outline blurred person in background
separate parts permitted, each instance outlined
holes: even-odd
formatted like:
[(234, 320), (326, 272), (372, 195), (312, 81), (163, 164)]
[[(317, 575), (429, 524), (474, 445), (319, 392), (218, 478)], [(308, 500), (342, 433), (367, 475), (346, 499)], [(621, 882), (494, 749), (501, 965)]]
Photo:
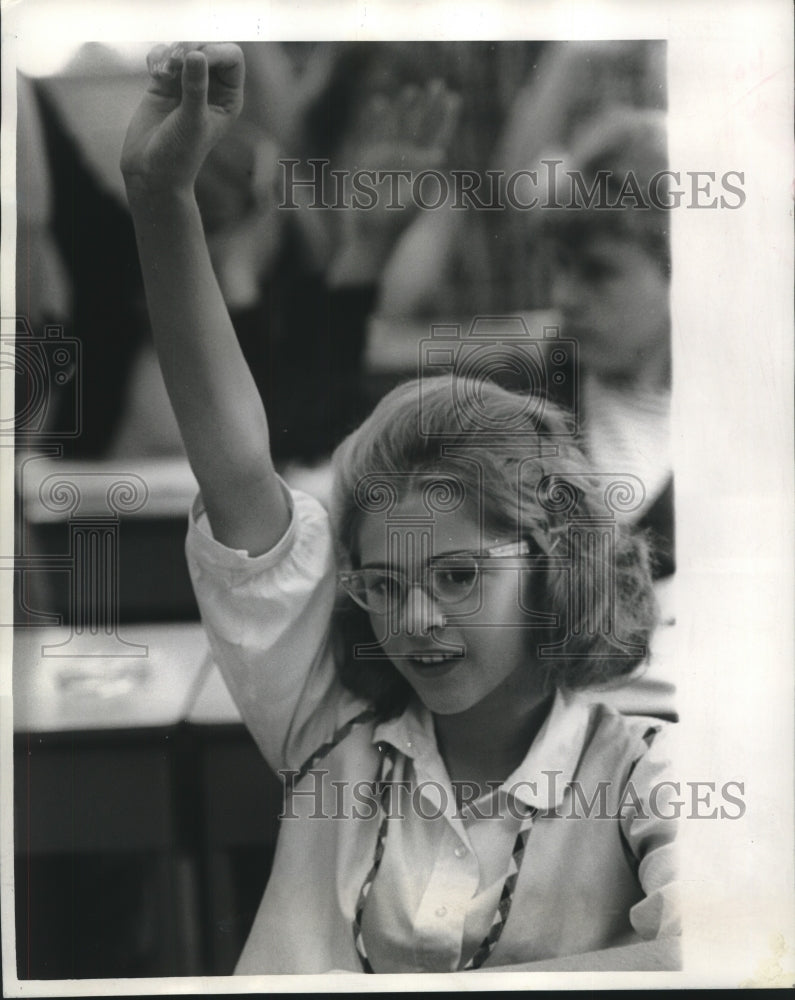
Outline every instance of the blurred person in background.
[[(478, 116), (482, 141), (477, 152), (468, 148), (451, 166), (483, 172), (487, 169), (501, 172), (506, 179), (522, 171), (535, 170), (544, 177), (543, 158), (559, 158), (569, 150), (579, 129), (616, 106), (665, 110), (666, 104), (665, 47), (663, 41), (568, 41), (539, 43), (503, 69), (488, 116), (491, 127), (483, 131), (484, 113)], [(382, 316), (425, 319), (446, 316), (471, 317), (479, 313), (507, 313), (550, 308), (550, 265), (538, 239), (543, 210), (512, 208), (503, 191), (503, 209), (455, 210), (451, 202), (437, 212), (422, 212), (402, 236), (384, 274), (378, 310)], [(520, 184), (516, 190), (516, 202), (530, 203)]]
[[(575, 208), (550, 209), (543, 214), (544, 245), (551, 263), (551, 301), (560, 316), (563, 334), (578, 341), (582, 375), (581, 408), (583, 443), (598, 471), (634, 473), (643, 483), (646, 495), (634, 518), (653, 533), (656, 578), (665, 578), (674, 572), (673, 481), (670, 436), (671, 348), (669, 291), (671, 270), (668, 211), (663, 207), (665, 188), (654, 181), (668, 168), (665, 114), (653, 111), (619, 106), (582, 129), (563, 168), (580, 177), (589, 190), (601, 175), (606, 176), (606, 203), (617, 207), (600, 208), (579, 199)], [(619, 202), (620, 192), (631, 175), (647, 207), (642, 207), (632, 193)]]
[[(661, 611), (660, 626), (672, 626), (675, 621), (673, 582), (676, 569), (674, 491), (670, 417), (671, 391), (671, 317), (670, 302), (671, 258), (666, 170), (668, 166), (666, 116), (662, 111), (617, 106), (580, 130), (560, 168), (578, 178), (587, 192), (593, 190), (599, 176), (603, 178), (597, 207), (580, 190), (574, 197), (574, 206), (544, 211), (540, 234), (528, 233), (549, 263), (551, 301), (560, 320), (562, 336), (573, 338), (578, 344), (580, 373), (579, 423), (581, 444), (598, 474), (632, 474), (643, 484), (639, 504), (632, 512), (616, 516), (644, 532), (650, 544), (655, 591)], [(658, 628), (652, 640), (650, 663), (632, 685), (600, 696), (627, 713), (646, 712), (677, 719), (670, 627)]]

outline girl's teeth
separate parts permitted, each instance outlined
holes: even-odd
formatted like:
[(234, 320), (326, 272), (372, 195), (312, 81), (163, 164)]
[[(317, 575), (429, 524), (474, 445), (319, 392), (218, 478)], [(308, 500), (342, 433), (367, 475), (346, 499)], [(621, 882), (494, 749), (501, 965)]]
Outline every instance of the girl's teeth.
[(438, 655), (436, 656), (418, 657), (419, 661), (425, 664), (432, 664), (442, 662), (449, 658), (443, 655)]

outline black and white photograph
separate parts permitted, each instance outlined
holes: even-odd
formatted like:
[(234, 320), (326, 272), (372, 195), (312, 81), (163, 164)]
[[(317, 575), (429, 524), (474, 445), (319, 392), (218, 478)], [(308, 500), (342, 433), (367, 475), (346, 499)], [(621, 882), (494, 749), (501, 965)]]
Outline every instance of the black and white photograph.
[(4, 9), (2, 47), (2, 386), (0, 422), (0, 860), (3, 996), (557, 989), (782, 988), (795, 986), (795, 706), (793, 702), (793, 11), (783, 1), (402, 3), (169, 4), (23, 0)]

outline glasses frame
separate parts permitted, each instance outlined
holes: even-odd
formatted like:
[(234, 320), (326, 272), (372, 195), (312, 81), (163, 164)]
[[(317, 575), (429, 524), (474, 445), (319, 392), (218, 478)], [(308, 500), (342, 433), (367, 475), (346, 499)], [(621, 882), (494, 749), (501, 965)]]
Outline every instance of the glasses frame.
[[(480, 564), (495, 560), (525, 556), (531, 554), (530, 542), (524, 540), (500, 543), (483, 550), (463, 550), (446, 553), (432, 558), (425, 563), (422, 570), (422, 580), (410, 579), (403, 570), (378, 569), (382, 577), (393, 580), (401, 593), (397, 609), (402, 609), (410, 589), (419, 586), (429, 599), (446, 607), (463, 603), (476, 589), (480, 576)], [(435, 595), (429, 582), (434, 569), (454, 568), (464, 558), (474, 560), (477, 571), (469, 590), (456, 599), (442, 598)], [(361, 608), (368, 613), (383, 617), (395, 611), (389, 608), (382, 610), (371, 608), (354, 591), (352, 584), (353, 580), (368, 570), (360, 570), (340, 571), (337, 575), (338, 583), (348, 596)]]

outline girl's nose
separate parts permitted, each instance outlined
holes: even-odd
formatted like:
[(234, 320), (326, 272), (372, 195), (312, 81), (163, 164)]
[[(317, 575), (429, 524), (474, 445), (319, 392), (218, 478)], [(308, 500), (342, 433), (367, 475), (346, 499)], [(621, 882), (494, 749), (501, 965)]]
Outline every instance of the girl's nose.
[(403, 609), (403, 630), (406, 635), (429, 634), (433, 628), (440, 627), (444, 624), (444, 617), (437, 603), (418, 583), (410, 585), (406, 594)]

